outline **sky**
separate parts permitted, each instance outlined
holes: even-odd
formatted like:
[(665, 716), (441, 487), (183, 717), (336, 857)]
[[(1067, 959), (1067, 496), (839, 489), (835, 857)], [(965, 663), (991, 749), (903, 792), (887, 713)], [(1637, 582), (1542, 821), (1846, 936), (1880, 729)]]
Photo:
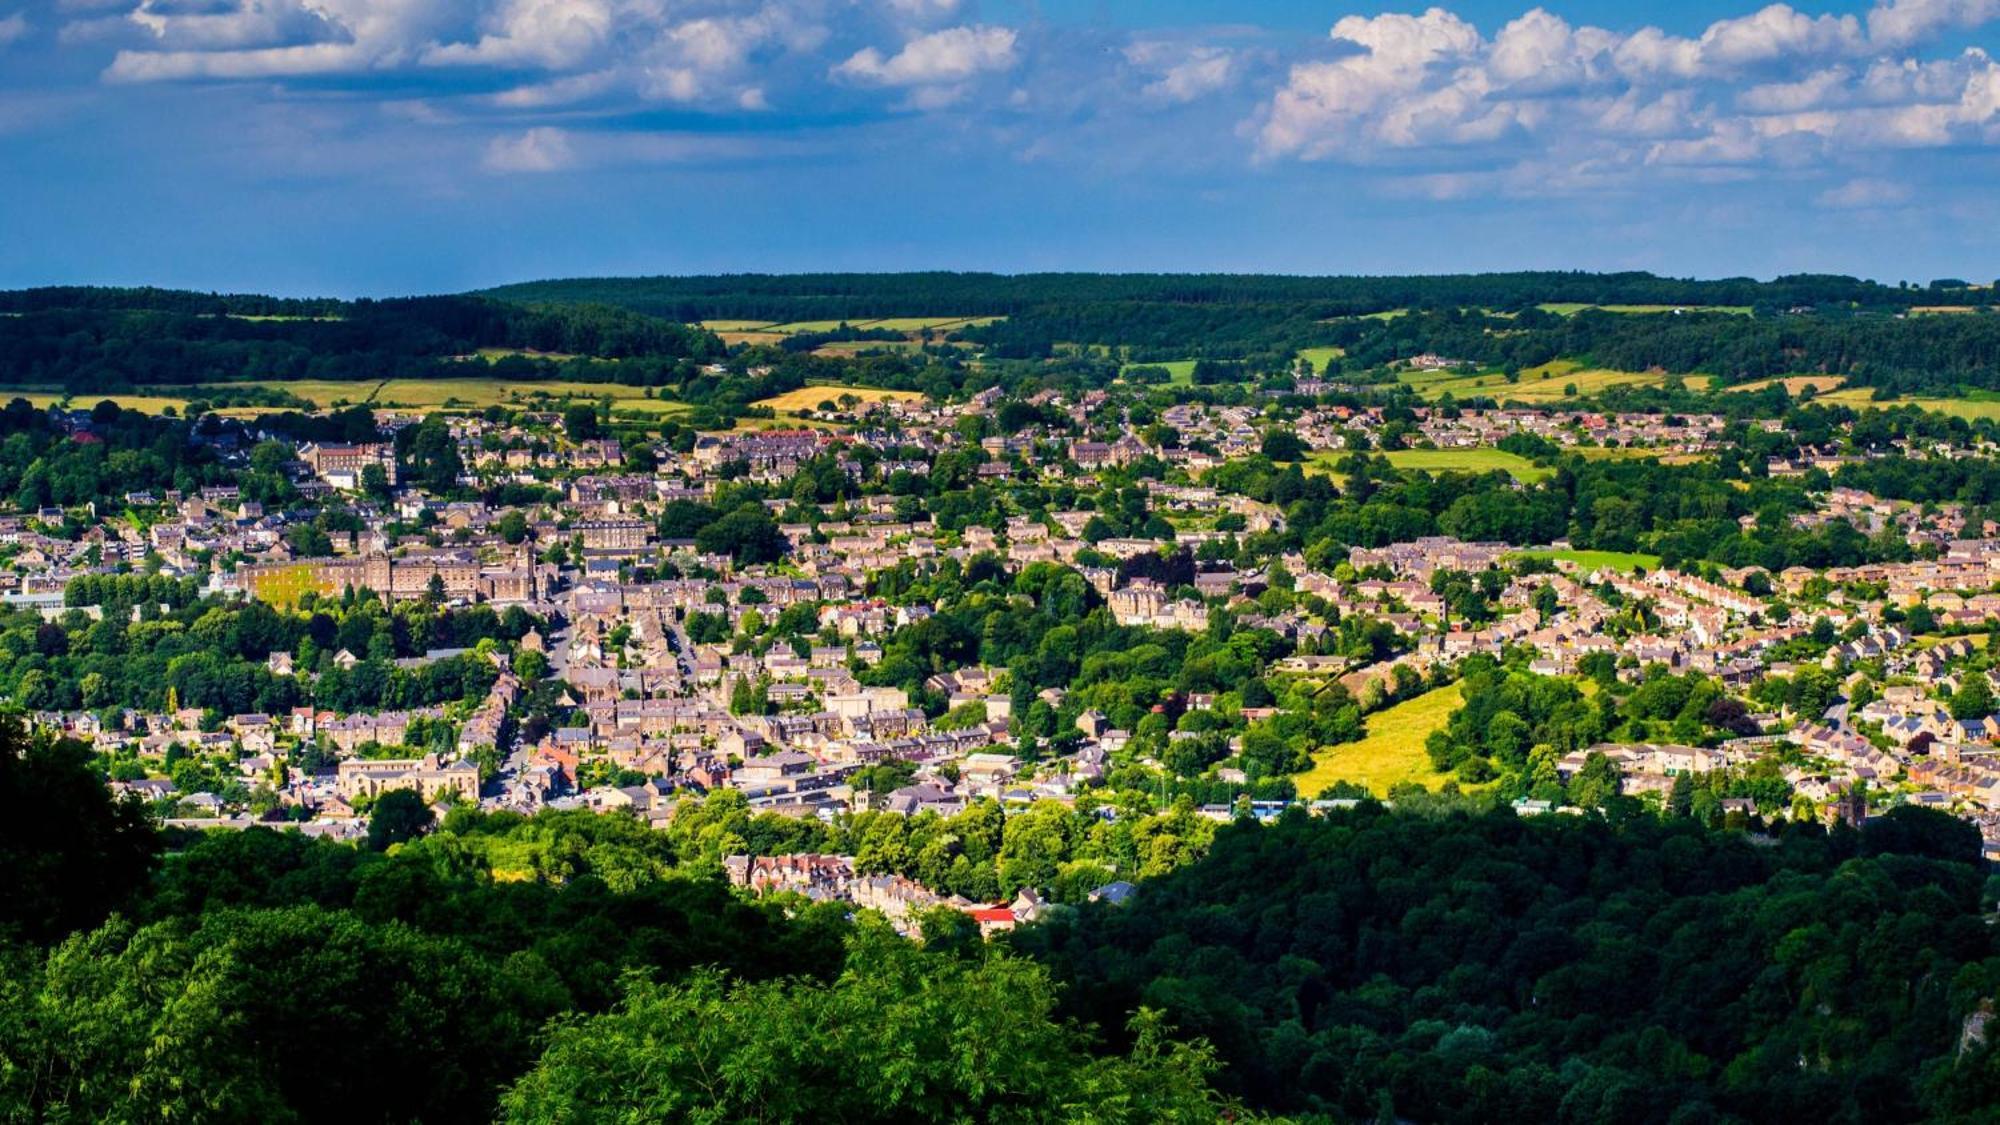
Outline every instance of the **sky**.
[(1439, 7), (1304, 0), (0, 0), (0, 287), (81, 283), (347, 296), (440, 292), (559, 276), (907, 269), (1426, 273), (1536, 268), (1635, 269), (1701, 277), (1832, 271), (1892, 281), (2000, 275), (2000, 0), (1884, 0), (1800, 9), (1708, 0), (1550, 3), (1465, 0)]

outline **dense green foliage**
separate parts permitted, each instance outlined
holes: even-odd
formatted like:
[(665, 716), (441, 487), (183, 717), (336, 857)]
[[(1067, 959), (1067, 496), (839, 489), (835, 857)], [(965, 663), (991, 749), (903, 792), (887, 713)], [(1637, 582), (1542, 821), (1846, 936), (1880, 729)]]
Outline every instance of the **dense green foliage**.
[(50, 414), (17, 397), (0, 410), (0, 495), (20, 509), (31, 511), (44, 506), (79, 507), (94, 502), (117, 501), (128, 492), (174, 487), (189, 493), (205, 485), (234, 483), (234, 477), (210, 446), (191, 440), (189, 423), (123, 410), (108, 402), (93, 412), (89, 440), (79, 440), (53, 423)]
[(1721, 313), (1635, 315), (1586, 311), (1567, 317), (1530, 309), (1508, 318), (1458, 310), (1347, 322), (1333, 330), (1332, 341), (1347, 348), (1349, 367), (1366, 367), (1427, 352), (1501, 368), (1522, 369), (1568, 357), (1619, 370), (1715, 374), (1734, 382), (1805, 372), (1842, 374), (1852, 382), (1902, 393), (1952, 391), (1961, 385), (2000, 388), (2000, 318), (1990, 316), (1782, 315), (1751, 317)]
[(623, 816), (457, 812), (379, 851), (257, 829), (189, 837), (154, 875), (152, 830), (109, 804), (78, 747), (29, 743), (16, 728), (0, 733), (0, 800), (39, 817), (0, 841), (22, 888), (0, 896), (18, 942), (0, 950), (0, 1120), (760, 1120), (1208, 1121), (1257, 1109), (1433, 1121), (1538, 1120), (1585, 1122), (1979, 1119), (2000, 1092), (1998, 1052), (1976, 1038), (1958, 1053), (1961, 1024), (2000, 988), (2000, 951), (1984, 918), (1976, 830), (1939, 814), (1903, 809), (1857, 833), (1796, 827), (1763, 845), (1686, 820), (1466, 815), (1445, 799), (1220, 829), (1210, 859), (1154, 873), (1124, 906), (1087, 905), (1016, 934), (1012, 950), (982, 946), (961, 914), (926, 917), (921, 950), (832, 906), (739, 900), (714, 877), (714, 849), (782, 847), (799, 822), (703, 809), (664, 834)]
[(0, 871), (0, 941), (13, 936), (45, 941), (82, 926), (94, 925), (138, 888), (149, 873), (159, 845), (141, 809), (132, 803), (114, 801), (93, 768), (87, 747), (73, 741), (26, 734), (18, 717), (0, 717), (0, 810)]
[(1587, 671), (1597, 672), (1596, 691), (1587, 696), (1571, 678), (1533, 674), (1519, 667), (1502, 667), (1486, 656), (1471, 656), (1461, 663), (1463, 705), (1451, 715), (1445, 729), (1429, 736), (1427, 751), (1433, 767), (1442, 772), (1457, 770), (1462, 780), (1477, 783), (1499, 779), (1501, 792), (1597, 807), (1605, 794), (1579, 801), (1575, 785), (1565, 792), (1555, 768), (1560, 757), (1599, 742), (1709, 744), (1730, 736), (1758, 733), (1755, 723), (1746, 724), (1743, 704), (1728, 697), (1719, 682), (1698, 672), (1675, 674), (1663, 665), (1651, 665), (1634, 684), (1616, 678), (1612, 656), (1601, 654), (1586, 659)]
[(1224, 1084), (1263, 1108), (1430, 1121), (1688, 1122), (1976, 1118), (1990, 1110), (2000, 1061), (1991, 1045), (1957, 1056), (1961, 1023), (2000, 987), (2000, 950), (1984, 917), (1976, 833), (1940, 814), (1905, 809), (1863, 834), (1800, 828), (1768, 847), (1682, 821), (1393, 813), (1369, 806), (1318, 821), (1293, 814), (1274, 827), (1239, 826), (1220, 833), (1209, 860), (1149, 883), (1123, 907), (1095, 906), (1017, 935), (1016, 944), (1054, 967), (1073, 1013), (1110, 1022), (1139, 1002), (1159, 1007), (1182, 1033), (1208, 1037), (1225, 1063)]
[(27, 741), (17, 725), (0, 731), (0, 797), (13, 814), (0, 839), (11, 872), (0, 907), (0, 1121), (491, 1121), (502, 1102), (510, 1120), (677, 1119), (852, 1120), (1207, 1121), (1224, 1110), (1205, 1082), (1213, 1066), (1204, 1049), (1166, 1040), (1157, 1019), (1140, 1012), (1130, 1024), (1139, 1042), (1127, 1055), (1100, 1055), (1090, 1030), (1055, 1019), (1056, 991), (1041, 969), (982, 946), (959, 914), (928, 922), (932, 948), (923, 951), (873, 925), (856, 930), (839, 906), (748, 902), (727, 891), (709, 863), (683, 864), (671, 839), (635, 820), (577, 812), (525, 817), (456, 810), (437, 831), (363, 849), (259, 829), (189, 838), (149, 883), (157, 840), (133, 808), (113, 809), (79, 746)]
[(743, 983), (709, 971), (671, 988), (636, 979), (610, 1014), (559, 1021), (538, 1064), (505, 1098), (505, 1120), (517, 1122), (612, 1120), (696, 1122), (787, 1121), (1206, 1122), (1222, 1117), (1225, 1107), (1207, 1088), (1208, 1054), (1164, 1039), (1156, 1019), (1137, 1021), (1138, 1041), (1127, 1056), (1091, 1057), (1089, 1036), (1054, 1015), (1056, 995), (1045, 973), (1025, 962), (1005, 957), (948, 958), (920, 951), (892, 933), (870, 931), (850, 945), (847, 966), (831, 983), (787, 981)]
[[(373, 379), (467, 373), (461, 358), (487, 347), (608, 359), (705, 357), (721, 353), (719, 341), (702, 330), (602, 306), (537, 309), (477, 298), (435, 297), (346, 302), (286, 302), (260, 297), (238, 298), (154, 290), (48, 289), (1, 293), (0, 384), (56, 384), (92, 392), (139, 385), (177, 385), (245, 379)], [(522, 367), (532, 376), (550, 365), (515, 359), (500, 374)]]
[[(1269, 368), (1308, 344), (1344, 347), (1347, 369), (1369, 367), (1427, 352), (1516, 370), (1567, 356), (1622, 369), (1714, 373), (1737, 381), (1808, 370), (1847, 374), (1857, 382), (1906, 391), (1964, 384), (2000, 388), (2000, 320), (1990, 317), (1897, 317), (1912, 306), (1969, 299), (1962, 289), (1899, 289), (1845, 277), (1802, 275), (1761, 282), (1743, 278), (1701, 281), (1633, 274), (1521, 273), (1424, 277), (1284, 277), (1248, 275), (924, 274), (671, 277), (542, 281), (493, 289), (489, 294), (514, 301), (607, 304), (674, 319), (863, 320), (868, 317), (1005, 314), (1006, 320), (958, 333), (1003, 358), (1047, 357), (1065, 342), (1119, 347), (1141, 362), (1194, 357), (1255, 360)], [(1583, 312), (1569, 317), (1541, 310), (1541, 304), (1750, 309), (1759, 315)]]
[[(265, 602), (199, 600), (193, 584), (135, 575), (78, 577), (66, 595), (72, 606), (101, 605), (105, 612), (95, 621), (78, 607), (49, 622), (32, 609), (0, 608), (0, 690), (28, 709), (138, 708), (158, 713), (170, 702), (229, 714), (256, 711), (275, 714), (307, 701), (342, 711), (420, 706), (482, 696), (497, 674), (490, 661), (470, 652), (407, 669), (393, 663), (438, 648), (467, 648), (486, 638), (514, 641), (536, 625), (536, 619), (514, 606), (503, 615), (481, 605), (452, 611), (418, 601), (398, 603), (392, 610), (375, 598), (329, 599), (300, 614), (278, 609)], [(265, 664), (271, 652), (294, 653), (301, 668), (319, 671), (316, 683), (273, 673)], [(332, 659), (343, 650), (358, 658), (353, 668), (341, 667)]]
[(1182, 306), (1297, 305), (1323, 316), (1352, 315), (1415, 307), (1524, 308), (1539, 302), (1718, 305), (1849, 303), (1903, 305), (1937, 298), (1844, 277), (1799, 275), (1762, 283), (1748, 278), (1706, 281), (1665, 278), (1638, 272), (1610, 274), (1548, 271), (1473, 275), (1317, 277), (1233, 274), (1019, 274), (952, 273), (740, 275), (549, 280), (505, 286), (485, 292), (507, 300), (615, 305), (678, 320), (750, 318), (778, 321), (849, 320), (897, 316), (1014, 315), (1097, 302)]

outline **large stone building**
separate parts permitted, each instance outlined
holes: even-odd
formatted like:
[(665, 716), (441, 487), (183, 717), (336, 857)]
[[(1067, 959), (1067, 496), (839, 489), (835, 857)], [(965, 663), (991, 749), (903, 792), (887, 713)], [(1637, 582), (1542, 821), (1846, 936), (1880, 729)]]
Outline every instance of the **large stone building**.
[(299, 448), (299, 456), (319, 478), (336, 488), (352, 490), (359, 487), (365, 467), (372, 464), (382, 468), (390, 485), (397, 483), (397, 472), (393, 446), (388, 443), (363, 443), (359, 444), (308, 444)]
[(337, 768), (336, 790), (343, 799), (371, 798), (396, 789), (415, 790), (427, 801), (434, 801), (450, 792), (476, 803), (479, 796), (479, 772), (477, 766), (466, 760), (445, 764), (434, 754), (419, 759), (351, 760), (340, 762)]

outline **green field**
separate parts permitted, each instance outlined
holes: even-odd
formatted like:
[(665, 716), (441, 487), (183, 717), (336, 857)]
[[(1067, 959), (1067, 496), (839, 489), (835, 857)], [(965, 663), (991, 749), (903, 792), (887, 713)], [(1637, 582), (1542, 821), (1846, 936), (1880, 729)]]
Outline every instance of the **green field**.
[(1121, 374), (1136, 367), (1164, 367), (1170, 374), (1170, 385), (1191, 386), (1194, 367), (1198, 361), (1191, 359), (1145, 363), (1127, 363), (1121, 369)]
[(18, 388), (0, 388), (0, 404), (18, 397), (26, 399), (33, 406), (44, 409), (67, 400), (68, 407), (74, 409), (88, 409), (108, 399), (123, 409), (158, 415), (164, 408), (172, 407), (178, 410), (186, 405), (187, 398), (175, 395), (137, 394), (70, 394), (46, 389)]
[(1679, 309), (1691, 312), (1714, 312), (1747, 316), (1752, 314), (1751, 306), (1686, 306), (1651, 304), (1611, 304), (1603, 305), (1575, 302), (1549, 302), (1537, 306), (1544, 311), (1564, 316), (1570, 316), (1586, 309), (1623, 314), (1646, 314), (1669, 313)]
[(1518, 455), (1488, 447), (1433, 450), (1395, 450), (1384, 454), (1391, 464), (1399, 469), (1420, 470), (1435, 473), (1505, 471), (1523, 483), (1533, 483), (1554, 475), (1553, 470), (1537, 465)]
[[(1399, 375), (1400, 380), (1415, 389), (1421, 398), (1431, 402), (1449, 393), (1459, 400), (1482, 395), (1504, 402), (1512, 401), (1533, 404), (1553, 403), (1575, 398), (1591, 396), (1615, 386), (1663, 386), (1673, 377), (1658, 371), (1642, 372), (1584, 368), (1578, 361), (1564, 359), (1522, 370), (1517, 382), (1510, 384), (1501, 373), (1491, 371), (1467, 375), (1452, 371), (1406, 371)], [(1683, 382), (1692, 389), (1703, 389), (1713, 382), (1711, 375), (1682, 375)]]
[(855, 328), (875, 328), (909, 332), (920, 332), (926, 329), (934, 331), (950, 331), (962, 328), (983, 326), (1003, 318), (991, 316), (981, 317), (895, 317), (851, 322)]
[(1377, 796), (1385, 796), (1392, 786), (1411, 780), (1433, 788), (1447, 778), (1432, 769), (1423, 744), (1430, 734), (1443, 728), (1461, 702), (1460, 685), (1452, 684), (1394, 705), (1368, 717), (1364, 736), (1360, 741), (1323, 748), (1315, 754), (1313, 768), (1293, 778), (1300, 794), (1311, 798), (1339, 780), (1364, 786)]
[(1796, 396), (1808, 388), (1821, 395), (1840, 388), (1846, 379), (1840, 375), (1800, 375), (1762, 379), (1721, 388), (1730, 392), (1742, 391), (1747, 392), (1759, 390), (1772, 385), (1783, 385), (1789, 395)]
[[(482, 409), (495, 404), (526, 408), (573, 400), (595, 400), (610, 396), (613, 410), (662, 415), (685, 412), (686, 404), (646, 397), (639, 386), (557, 380), (504, 381), (487, 378), (456, 378), (452, 379), (393, 379), (382, 381), (281, 380), (215, 385), (214, 390), (245, 386), (258, 386), (287, 391), (326, 409), (335, 403), (364, 404), (387, 409)], [(194, 387), (187, 393), (198, 396), (206, 388)]]
[(1593, 446), (1579, 445), (1565, 448), (1565, 452), (1572, 452), (1587, 460), (1598, 461), (1659, 459), (1664, 456), (1661, 450), (1643, 447)]
[(924, 396), (920, 392), (827, 384), (813, 384), (758, 401), (751, 405), (768, 407), (781, 413), (796, 411), (816, 411), (820, 402), (831, 401), (837, 404), (841, 396), (851, 396), (864, 405), (880, 402), (921, 400)]
[(1587, 570), (1608, 568), (1629, 573), (1640, 568), (1656, 570), (1662, 562), (1660, 556), (1640, 553), (1594, 550), (1529, 549), (1515, 553), (1520, 557), (1548, 559), (1552, 561), (1570, 561)]
[(1314, 373), (1323, 374), (1329, 360), (1344, 357), (1345, 349), (1335, 346), (1300, 348), (1298, 356), (1309, 364)]
[(1911, 406), (1972, 421), (1980, 419), (2000, 419), (2000, 401), (1972, 398), (1911, 397), (1877, 401), (1873, 396), (1873, 389), (1864, 387), (1847, 387), (1818, 396), (1815, 401), (1821, 404), (1846, 406), (1856, 410), (1881, 409)]
[(490, 361), (507, 358), (519, 357), (560, 362), (578, 358), (574, 353), (549, 352), (526, 349), (494, 347), (485, 347), (477, 350), (475, 354), (476, 358)]
[[(947, 330), (985, 325), (1003, 318), (992, 316), (933, 316), (929, 317), (899, 317), (815, 320), (775, 324), (747, 321), (715, 321), (702, 323), (717, 330), (750, 331), (784, 334), (830, 332), (838, 329), (843, 323), (855, 329), (879, 329), (915, 333), (926, 329)], [(720, 325), (731, 325), (727, 330)]]

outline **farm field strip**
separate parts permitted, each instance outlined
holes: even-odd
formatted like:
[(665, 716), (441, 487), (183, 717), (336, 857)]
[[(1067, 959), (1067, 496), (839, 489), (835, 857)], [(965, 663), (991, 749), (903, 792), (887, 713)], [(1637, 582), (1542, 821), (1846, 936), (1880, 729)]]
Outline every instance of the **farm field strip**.
[(1523, 483), (1532, 483), (1553, 476), (1553, 470), (1538, 465), (1518, 455), (1490, 447), (1478, 447), (1465, 449), (1405, 450), (1388, 451), (1384, 455), (1395, 468), (1435, 472), (1485, 472), (1497, 470), (1505, 471)]
[(792, 411), (812, 411), (818, 409), (818, 404), (825, 401), (836, 401), (844, 395), (850, 395), (868, 404), (889, 401), (911, 401), (923, 398), (921, 392), (838, 385), (810, 385), (757, 401), (751, 405), (770, 408), (781, 413)]
[(1586, 570), (1607, 568), (1629, 573), (1640, 568), (1655, 570), (1662, 564), (1660, 556), (1642, 553), (1595, 550), (1552, 549), (1530, 549), (1514, 552), (1517, 557), (1546, 559), (1554, 562), (1569, 561)]
[(1596, 304), (1580, 302), (1547, 302), (1537, 306), (1543, 311), (1564, 316), (1569, 316), (1588, 309), (1610, 313), (1642, 315), (1683, 311), (1692, 313), (1707, 312), (1725, 313), (1733, 315), (1750, 316), (1754, 310), (1749, 306), (1736, 306), (1702, 305), (1689, 306), (1665, 304)]
[(1366, 719), (1364, 737), (1359, 741), (1324, 747), (1314, 754), (1314, 764), (1309, 770), (1293, 777), (1299, 793), (1308, 797), (1316, 796), (1339, 780), (1364, 786), (1377, 796), (1385, 796), (1391, 787), (1409, 780), (1434, 788), (1447, 778), (1433, 770), (1424, 746), (1429, 734), (1442, 729), (1462, 701), (1461, 686), (1453, 683), (1376, 712)]

